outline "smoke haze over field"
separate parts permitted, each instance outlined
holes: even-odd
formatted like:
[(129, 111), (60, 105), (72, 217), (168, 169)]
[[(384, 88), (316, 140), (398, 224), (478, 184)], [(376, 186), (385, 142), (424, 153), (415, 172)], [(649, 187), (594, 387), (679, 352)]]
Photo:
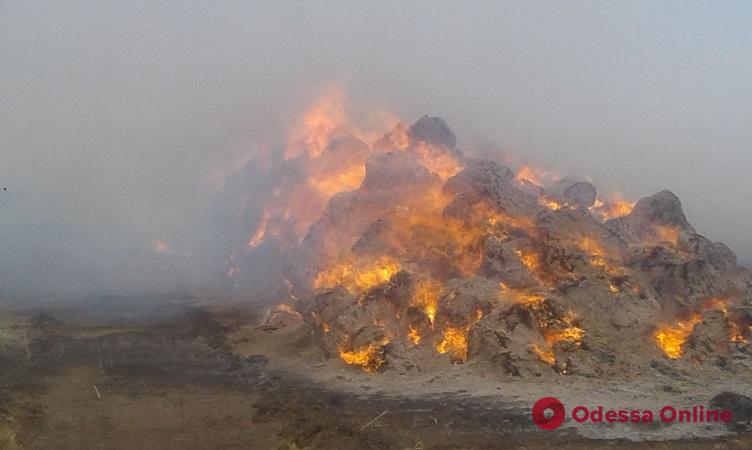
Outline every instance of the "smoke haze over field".
[(215, 286), (217, 255), (223, 244), (215, 217), (225, 177), (254, 156), (282, 151), (291, 125), (321, 91), (333, 85), (343, 86), (355, 114), (385, 109), (410, 124), (424, 114), (443, 117), (458, 137), (458, 146), (468, 154), (507, 154), (569, 174), (592, 176), (599, 189), (619, 191), (632, 200), (669, 188), (680, 197), (690, 221), (702, 235), (727, 243), (744, 263), (752, 261), (750, 178), (752, 163), (752, 5), (744, 2), (635, 2), (605, 5), (601, 2), (464, 4), (440, 2), (338, 4), (330, 3), (227, 2), (222, 8), (201, 2), (164, 3), (30, 2), (0, 2), (0, 187), (0, 250), (0, 291), (67, 293), (167, 292)]

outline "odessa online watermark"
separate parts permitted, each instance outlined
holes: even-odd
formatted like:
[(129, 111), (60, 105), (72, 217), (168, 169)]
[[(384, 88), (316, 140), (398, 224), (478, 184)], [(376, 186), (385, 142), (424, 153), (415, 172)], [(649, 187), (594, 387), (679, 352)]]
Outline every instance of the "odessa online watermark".
[[(701, 405), (679, 408), (669, 405), (664, 406), (656, 411), (648, 409), (611, 409), (600, 406), (589, 408), (583, 405), (578, 405), (571, 410), (570, 419), (580, 423), (652, 423), (658, 420), (667, 424), (676, 423), (728, 423), (732, 421), (732, 414), (730, 410), (720, 409), (707, 409)], [(553, 397), (543, 397), (532, 406), (532, 420), (540, 428), (546, 430), (552, 430), (560, 427), (567, 417), (566, 408), (561, 401)]]

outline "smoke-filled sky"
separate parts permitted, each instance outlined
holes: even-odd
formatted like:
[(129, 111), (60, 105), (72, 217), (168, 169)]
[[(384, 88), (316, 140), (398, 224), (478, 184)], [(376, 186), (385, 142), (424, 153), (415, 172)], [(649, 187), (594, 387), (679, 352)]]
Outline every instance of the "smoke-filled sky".
[(620, 191), (633, 200), (668, 187), (682, 199), (688, 218), (703, 235), (729, 244), (744, 262), (752, 261), (751, 222), (752, 110), (752, 3), (746, 2), (357, 2), (114, 2), (0, 1), (0, 187), (0, 242), (0, 291), (83, 293), (184, 289), (207, 283), (208, 254), (215, 238), (211, 210), (224, 176), (275, 142), (284, 142), (289, 125), (323, 88), (336, 84), (344, 87), (352, 105), (387, 109), (410, 123), (425, 113), (443, 117), (457, 134), (460, 148), (469, 154), (498, 150), (566, 174), (589, 175), (600, 189)]

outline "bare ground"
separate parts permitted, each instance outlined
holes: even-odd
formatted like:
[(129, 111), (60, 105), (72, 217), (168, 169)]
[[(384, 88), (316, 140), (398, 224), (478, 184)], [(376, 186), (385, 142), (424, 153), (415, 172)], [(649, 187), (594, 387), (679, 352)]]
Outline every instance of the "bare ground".
[(140, 321), (96, 320), (70, 310), (43, 316), (33, 313), (2, 313), (0, 331), (0, 448), (59, 449), (206, 449), (215, 448), (304, 449), (372, 449), (613, 448), (750, 448), (752, 436), (716, 426), (707, 430), (668, 428), (622, 430), (618, 427), (566, 426), (550, 433), (533, 427), (529, 414), (530, 399), (553, 394), (565, 400), (614, 404), (647, 401), (656, 404), (678, 398), (700, 401), (726, 387), (746, 392), (750, 385), (743, 380), (726, 380), (714, 385), (686, 380), (669, 390), (660, 388), (662, 380), (627, 380), (616, 384), (591, 380), (571, 380), (560, 376), (537, 380), (511, 380), (469, 365), (428, 367), (370, 375), (323, 356), (300, 342), (300, 333), (294, 329), (271, 330), (245, 325), (258, 319), (234, 313), (216, 316), (182, 306), (178, 312)]

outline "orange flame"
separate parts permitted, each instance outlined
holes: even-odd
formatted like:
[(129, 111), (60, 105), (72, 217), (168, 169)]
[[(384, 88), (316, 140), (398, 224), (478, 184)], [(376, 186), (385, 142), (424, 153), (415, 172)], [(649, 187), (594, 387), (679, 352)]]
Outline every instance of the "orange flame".
[(400, 266), (398, 262), (388, 257), (384, 256), (375, 260), (360, 260), (355, 262), (350, 259), (339, 262), (326, 270), (319, 273), (314, 280), (313, 285), (314, 288), (331, 288), (340, 285), (344, 286), (349, 291), (354, 294), (362, 293), (380, 284), (387, 282), (396, 273), (400, 270)]
[(668, 358), (673, 359), (679, 358), (683, 353), (683, 345), (693, 330), (694, 326), (702, 320), (700, 314), (696, 314), (686, 321), (678, 321), (673, 326), (664, 324), (654, 333), (654, 339), (657, 345), (661, 348)]
[(523, 165), (517, 169), (515, 179), (519, 182), (528, 182), (542, 188), (545, 184), (544, 180), (553, 179), (558, 177), (553, 172), (534, 167), (530, 165)]
[(556, 361), (556, 358), (552, 351), (542, 349), (533, 343), (532, 348), (533, 350), (539, 358), (542, 361), (550, 365), (554, 365)]
[(340, 347), (338, 351), (341, 359), (347, 364), (360, 366), (365, 372), (376, 372), (386, 361), (384, 353), (384, 347), (390, 342), (388, 338), (384, 337), (381, 340), (367, 344), (358, 349), (350, 350)]
[(676, 245), (678, 241), (679, 235), (679, 229), (676, 227), (658, 225), (654, 225), (653, 227), (660, 241), (666, 241)]
[(552, 345), (560, 341), (570, 341), (579, 345), (586, 332), (581, 328), (572, 326), (561, 330), (546, 330), (545, 335), (547, 342)]
[(536, 273), (539, 268), (539, 263), (538, 256), (533, 252), (528, 250), (524, 251), (518, 250), (516, 252), (524, 266), (532, 273)]
[(260, 245), (263, 241), (265, 237), (266, 233), (266, 229), (269, 216), (268, 210), (265, 207), (262, 216), (260, 220), (257, 228), (255, 232), (248, 242), (248, 245), (252, 247), (256, 247)]
[[(606, 255), (607, 253), (600, 244), (595, 239), (588, 237), (582, 237), (577, 244), (578, 248), (589, 256), (590, 264), (595, 267), (610, 275), (615, 276), (623, 274), (624, 270), (622, 266), (614, 266), (609, 260)], [(609, 288), (611, 292), (619, 291), (612, 284)]]
[(411, 325), (412, 326), (409, 326), (408, 338), (412, 341), (413, 345), (417, 345), (420, 343), (421, 339), (420, 333), (419, 333), (418, 329)]
[(415, 149), (421, 158), (423, 164), (429, 172), (437, 174), (443, 181), (455, 175), (463, 169), (463, 165), (453, 156), (446, 153), (440, 153), (432, 152), (429, 147), (424, 143), (420, 143)]
[(596, 199), (595, 204), (589, 209), (594, 213), (603, 221), (610, 219), (624, 216), (628, 214), (633, 210), (635, 203), (624, 199), (619, 193), (612, 194), (604, 201), (600, 199)]
[(314, 190), (323, 198), (331, 198), (335, 193), (351, 191), (359, 187), (365, 176), (365, 164), (357, 164), (346, 168), (336, 172), (315, 174), (310, 177), (309, 183)]
[(423, 280), (418, 283), (413, 299), (414, 304), (421, 307), (428, 318), (431, 325), (433, 325), (438, 305), (438, 299), (442, 289), (441, 283), (430, 279), (428, 280)]
[(549, 199), (545, 197), (541, 197), (540, 199), (539, 197), (538, 203), (542, 206), (544, 206), (552, 210), (556, 211), (562, 208), (563, 206), (559, 203), (553, 200)]
[(345, 124), (344, 102), (345, 96), (342, 90), (335, 88), (330, 90), (318, 99), (314, 106), (305, 113), (301, 121), (291, 134), (288, 140), (288, 146), (285, 152), (285, 160), (296, 156), (305, 151), (313, 158), (319, 157), (328, 144), (335, 130)]
[(443, 340), (435, 347), (439, 354), (444, 354), (450, 351), (452, 352), (454, 357), (461, 361), (465, 361), (467, 358), (467, 352), (468, 348), (467, 343), (467, 336), (468, 328), (452, 327), (447, 327), (444, 331), (443, 336)]

